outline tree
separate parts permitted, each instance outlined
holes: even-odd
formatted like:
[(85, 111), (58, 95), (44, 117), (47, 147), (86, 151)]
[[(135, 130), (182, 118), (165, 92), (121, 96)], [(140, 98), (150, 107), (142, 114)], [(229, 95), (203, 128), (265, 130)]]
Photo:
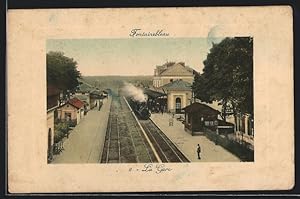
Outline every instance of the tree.
[(204, 66), (203, 73), (195, 75), (194, 83), (192, 87), (196, 97), (202, 101), (210, 103), (213, 101), (219, 101), (222, 106), (222, 116), (225, 121), (226, 119), (227, 111), (225, 110), (232, 109), (233, 114), (240, 113), (248, 113), (253, 114), (253, 39), (250, 37), (236, 37), (232, 38), (226, 38), (218, 44), (213, 44), (213, 45), (205, 61), (203, 62)]
[(47, 84), (51, 84), (60, 89), (65, 91), (67, 90), (74, 91), (79, 84), (78, 80), (81, 76), (80, 72), (77, 69), (77, 62), (73, 60), (73, 58), (66, 57), (63, 52), (54, 52), (52, 51), (48, 53), (47, 54), (46, 60), (47, 64)]
[(54, 142), (57, 143), (60, 141), (66, 136), (68, 137), (70, 132), (70, 130), (68, 122), (60, 122), (56, 124), (55, 123), (54, 129), (55, 133), (54, 138)]

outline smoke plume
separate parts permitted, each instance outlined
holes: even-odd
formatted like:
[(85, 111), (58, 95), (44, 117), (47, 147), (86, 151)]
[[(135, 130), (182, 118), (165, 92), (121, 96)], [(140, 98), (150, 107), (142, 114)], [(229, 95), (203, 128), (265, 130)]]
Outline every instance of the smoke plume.
[(144, 93), (142, 89), (137, 87), (130, 83), (124, 82), (124, 85), (121, 90), (123, 95), (126, 95), (124, 96), (129, 97), (136, 101), (141, 102), (145, 102), (147, 101), (147, 97)]

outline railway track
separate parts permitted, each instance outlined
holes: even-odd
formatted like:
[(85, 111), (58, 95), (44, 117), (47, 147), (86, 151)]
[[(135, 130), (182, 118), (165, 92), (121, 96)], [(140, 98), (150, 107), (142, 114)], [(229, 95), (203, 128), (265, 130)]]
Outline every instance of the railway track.
[[(150, 119), (146, 120), (139, 120), (141, 127), (140, 127), (123, 97), (113, 95), (106, 133), (104, 146), (100, 162), (103, 163), (148, 163), (161, 161), (165, 163), (180, 162), (189, 162), (189, 161), (174, 144)], [(148, 137), (147, 141), (146, 135)]]
[(140, 120), (140, 123), (153, 145), (162, 162), (170, 163), (173, 162), (189, 162), (189, 161), (174, 144), (154, 123), (150, 120)]
[(138, 125), (128, 106), (123, 98), (118, 96), (113, 96), (112, 101), (108, 122), (105, 140), (102, 156), (100, 162), (103, 163), (137, 163), (158, 162), (158, 161), (153, 152), (142, 131)]

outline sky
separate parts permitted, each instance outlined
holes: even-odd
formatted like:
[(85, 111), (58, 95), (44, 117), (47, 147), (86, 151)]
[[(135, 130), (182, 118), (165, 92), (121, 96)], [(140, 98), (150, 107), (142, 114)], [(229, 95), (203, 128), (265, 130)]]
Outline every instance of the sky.
[(216, 43), (220, 42), (223, 38), (131, 38), (127, 39), (55, 39), (47, 40), (47, 44), (46, 46), (47, 52), (52, 51), (59, 51), (64, 52), (65, 56), (73, 58), (78, 64), (78, 69), (83, 76), (95, 76), (118, 75), (124, 76), (145, 75), (153, 75), (155, 67), (158, 65), (162, 65), (168, 61), (183, 62), (198, 72), (202, 72), (203, 67), (203, 63), (212, 45), (212, 42)]

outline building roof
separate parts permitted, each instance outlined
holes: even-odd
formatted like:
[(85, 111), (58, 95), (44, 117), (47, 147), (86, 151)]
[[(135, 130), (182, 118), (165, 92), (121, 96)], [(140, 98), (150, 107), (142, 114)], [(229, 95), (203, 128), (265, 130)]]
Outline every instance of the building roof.
[(86, 95), (81, 94), (83, 95), (77, 95), (79, 94), (75, 95), (75, 97), (82, 101), (84, 100), (88, 100), (88, 96)]
[(234, 126), (234, 124), (233, 124), (229, 122), (228, 122), (218, 119), (218, 126)]
[(162, 66), (157, 66), (158, 75), (161, 76), (193, 76), (193, 69), (189, 67), (184, 65), (184, 63), (180, 62), (178, 63), (167, 63)]
[(78, 109), (82, 108), (84, 106), (84, 102), (83, 102), (77, 98), (75, 97), (71, 99), (66, 103), (68, 103), (77, 108)]
[(144, 94), (145, 94), (153, 98), (156, 98), (166, 95), (166, 94), (153, 90), (145, 88), (144, 90)]
[(47, 87), (47, 96), (55, 96), (60, 94), (61, 90), (56, 87), (52, 85), (48, 84)]
[(192, 90), (191, 86), (192, 86), (191, 84), (182, 80), (176, 80), (174, 81), (169, 83), (161, 87), (163, 89), (169, 91), (178, 91), (176, 90), (185, 91), (190, 91)]
[(106, 93), (106, 94), (111, 93), (112, 93), (112, 90), (109, 88), (106, 89), (102, 91)]
[(89, 93), (91, 94), (96, 95), (102, 95), (104, 91), (101, 91), (97, 89), (93, 90)]
[(103, 93), (105, 92), (96, 89), (96, 90), (91, 91), (90, 94), (91, 99), (102, 99), (103, 97)]
[(196, 112), (203, 115), (212, 115), (219, 114), (220, 112), (206, 105), (201, 103), (196, 102), (192, 104), (187, 106), (184, 108), (182, 109), (184, 109), (186, 113), (196, 113)]

